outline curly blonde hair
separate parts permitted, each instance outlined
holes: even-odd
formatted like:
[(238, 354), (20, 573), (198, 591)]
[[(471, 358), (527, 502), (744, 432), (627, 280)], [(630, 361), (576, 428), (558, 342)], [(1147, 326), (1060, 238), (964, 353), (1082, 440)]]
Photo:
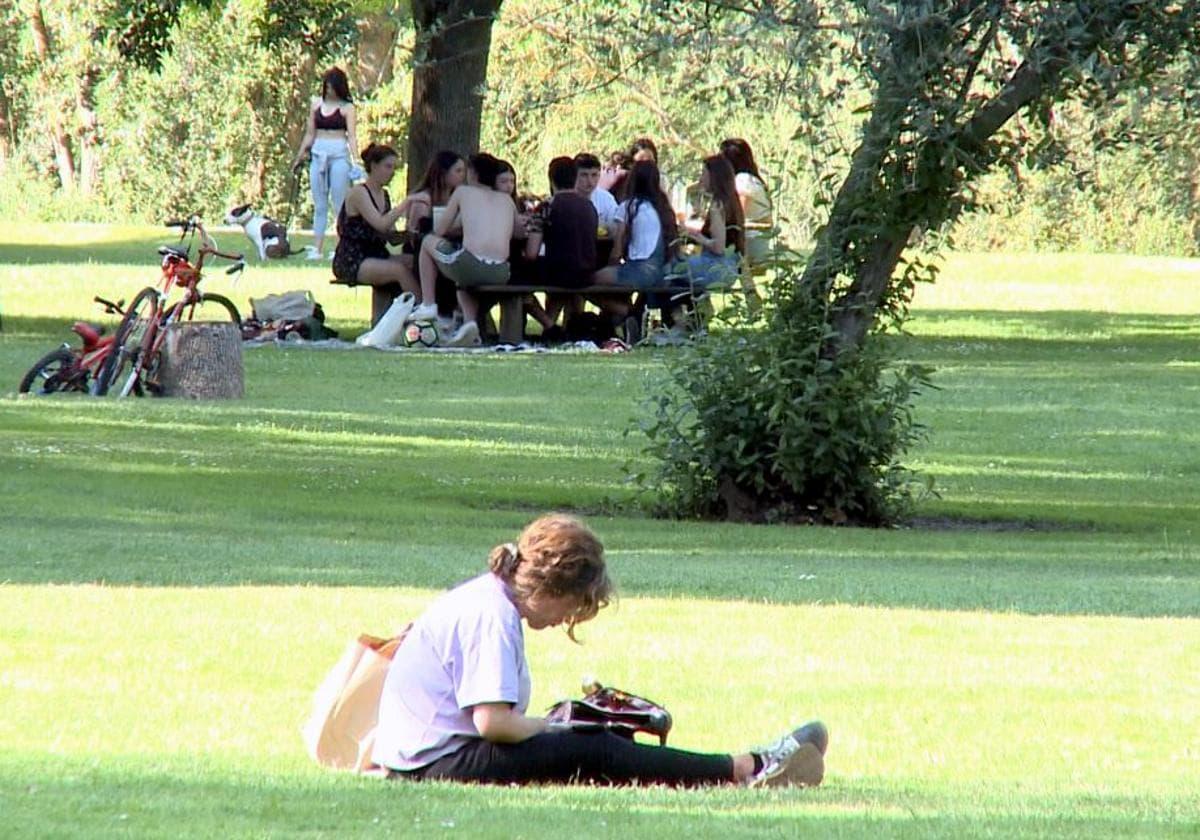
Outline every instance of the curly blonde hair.
[(524, 601), (535, 595), (559, 598), (570, 596), (576, 598), (579, 606), (567, 620), (567, 634), (573, 641), (575, 625), (593, 618), (613, 597), (613, 586), (607, 574), (603, 546), (593, 532), (576, 517), (560, 513), (553, 513), (538, 518), (525, 527), (516, 543), (507, 543), (494, 547), (489, 556), (489, 569), (505, 581), (518, 599)]

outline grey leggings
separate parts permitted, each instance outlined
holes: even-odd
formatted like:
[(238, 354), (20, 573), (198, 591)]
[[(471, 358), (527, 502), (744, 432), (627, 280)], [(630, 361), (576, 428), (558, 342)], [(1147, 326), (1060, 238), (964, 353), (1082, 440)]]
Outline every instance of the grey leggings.
[(401, 778), (457, 781), (490, 784), (516, 784), (589, 782), (603, 785), (660, 784), (681, 787), (727, 784), (734, 782), (732, 756), (725, 754), (704, 754), (639, 743), (606, 731), (540, 734), (517, 744), (498, 744), (481, 740), (475, 741), (419, 770), (396, 774)]

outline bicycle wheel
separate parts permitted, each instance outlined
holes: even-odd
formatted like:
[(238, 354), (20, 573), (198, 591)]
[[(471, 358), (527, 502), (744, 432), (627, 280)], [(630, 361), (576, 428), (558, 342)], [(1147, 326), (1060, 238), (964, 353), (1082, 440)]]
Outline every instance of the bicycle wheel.
[(240, 327), (242, 321), (239, 311), (233, 302), (224, 296), (217, 294), (201, 293), (198, 302), (189, 307), (187, 315), (188, 320), (203, 321), (231, 321)]
[(109, 354), (101, 368), (95, 384), (95, 395), (100, 396), (107, 394), (112, 385), (133, 365), (152, 318), (157, 317), (157, 305), (158, 293), (153, 287), (146, 287), (137, 294), (126, 310), (125, 314), (116, 331)]
[(76, 366), (74, 353), (64, 348), (59, 348), (40, 358), (21, 380), (18, 391), (22, 394), (31, 393), (42, 395), (77, 390), (83, 390)]

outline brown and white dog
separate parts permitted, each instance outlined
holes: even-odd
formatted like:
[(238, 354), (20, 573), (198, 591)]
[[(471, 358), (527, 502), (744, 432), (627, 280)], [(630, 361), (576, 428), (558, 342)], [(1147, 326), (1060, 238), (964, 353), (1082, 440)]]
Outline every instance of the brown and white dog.
[(257, 249), (260, 260), (285, 258), (301, 251), (291, 249), (287, 236), (286, 226), (274, 220), (256, 213), (248, 203), (231, 209), (224, 220), (228, 224), (236, 224), (242, 226), (247, 236)]

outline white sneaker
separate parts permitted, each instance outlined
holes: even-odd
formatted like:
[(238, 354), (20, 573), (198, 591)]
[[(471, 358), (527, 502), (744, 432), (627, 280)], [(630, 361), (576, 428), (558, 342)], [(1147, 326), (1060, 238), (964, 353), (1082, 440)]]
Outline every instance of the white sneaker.
[(828, 731), (822, 723), (815, 721), (804, 725), (764, 748), (751, 751), (762, 759), (763, 768), (750, 779), (748, 786), (795, 786), (814, 787), (821, 784), (824, 774), (824, 755), (828, 742)]
[(451, 347), (473, 347), (480, 346), (482, 343), (477, 323), (473, 321), (468, 321), (461, 326), (458, 330), (441, 343), (442, 346)]
[(322, 254), (312, 245), (305, 246), (305, 256), (306, 260), (313, 261), (323, 260)]
[(438, 314), (438, 309), (436, 303), (429, 303), (427, 304), (421, 304), (413, 308), (412, 312), (408, 315), (407, 320), (411, 321), (420, 320), (432, 320), (437, 318)]

